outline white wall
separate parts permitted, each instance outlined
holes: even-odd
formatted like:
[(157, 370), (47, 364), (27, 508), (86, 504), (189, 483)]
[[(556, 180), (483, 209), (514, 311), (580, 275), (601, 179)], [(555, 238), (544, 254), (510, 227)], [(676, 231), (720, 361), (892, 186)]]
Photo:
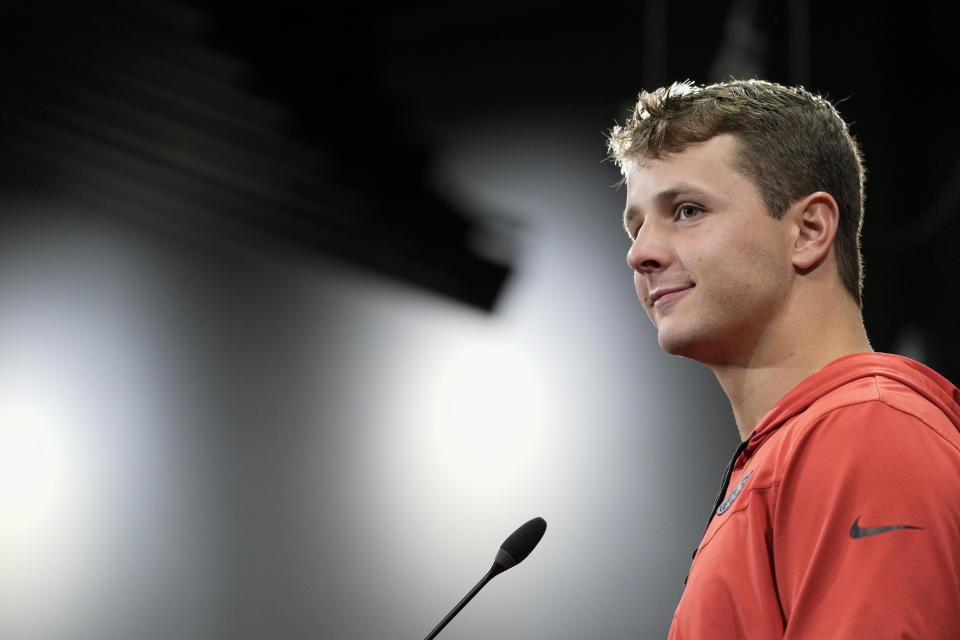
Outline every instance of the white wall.
[(617, 171), (602, 161), (604, 120), (574, 114), (505, 124), (477, 122), (438, 156), (437, 183), (470, 211), (513, 216), (524, 228), (515, 272), (494, 314), (488, 315), (331, 261), (299, 262), (208, 249), (119, 220), (83, 212), (64, 203), (5, 202), (0, 270), (0, 460), (43, 459), (16, 472), (0, 471), (0, 521), (15, 524), (0, 539), (0, 636), (16, 638), (399, 638), (424, 636), (488, 569), (499, 543), (518, 525), (538, 514), (549, 522), (545, 538), (523, 565), (495, 579), (442, 634), (450, 638), (643, 638), (664, 636), (728, 455), (738, 442), (729, 407), (708, 370), (664, 355), (634, 294), (619, 219), (624, 192), (613, 189)]

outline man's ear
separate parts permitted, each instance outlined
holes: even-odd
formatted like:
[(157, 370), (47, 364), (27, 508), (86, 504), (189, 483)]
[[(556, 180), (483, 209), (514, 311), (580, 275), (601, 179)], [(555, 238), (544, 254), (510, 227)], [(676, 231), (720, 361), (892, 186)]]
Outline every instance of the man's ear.
[(807, 270), (822, 262), (830, 253), (839, 222), (839, 209), (835, 200), (830, 194), (821, 191), (813, 193), (794, 203), (789, 210), (795, 229), (796, 235), (793, 250), (793, 263), (796, 268)]

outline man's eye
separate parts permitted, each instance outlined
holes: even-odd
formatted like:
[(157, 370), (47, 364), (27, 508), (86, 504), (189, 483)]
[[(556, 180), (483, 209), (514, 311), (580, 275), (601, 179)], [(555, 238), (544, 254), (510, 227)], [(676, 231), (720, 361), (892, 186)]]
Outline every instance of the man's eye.
[(682, 219), (688, 219), (696, 216), (703, 212), (703, 210), (695, 205), (685, 204), (678, 207), (676, 213), (677, 218)]

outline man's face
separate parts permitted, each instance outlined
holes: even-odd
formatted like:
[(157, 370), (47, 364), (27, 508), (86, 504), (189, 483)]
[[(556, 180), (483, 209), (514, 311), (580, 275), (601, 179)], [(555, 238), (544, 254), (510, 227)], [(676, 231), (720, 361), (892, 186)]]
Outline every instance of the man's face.
[(737, 362), (748, 356), (787, 307), (793, 270), (790, 257), (793, 240), (788, 224), (771, 218), (754, 183), (733, 167), (738, 142), (734, 136), (723, 133), (703, 143), (689, 146), (681, 152), (633, 164), (628, 174), (625, 226), (633, 242), (626, 259), (633, 271), (637, 294), (658, 332), (659, 345), (666, 351), (712, 364)]

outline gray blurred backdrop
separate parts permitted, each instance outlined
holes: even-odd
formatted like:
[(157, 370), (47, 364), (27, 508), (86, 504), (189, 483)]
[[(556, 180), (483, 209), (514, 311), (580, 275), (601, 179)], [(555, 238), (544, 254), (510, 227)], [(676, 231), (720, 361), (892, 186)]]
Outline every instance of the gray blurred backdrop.
[(864, 147), (869, 176), (865, 234), (867, 327), (875, 349), (915, 356), (956, 380), (960, 371), (953, 307), (960, 172), (951, 90), (958, 69), (946, 3), (884, 10), (808, 0), (709, 2), (375, 2), (334, 8), (318, 3), (59, 1), (5, 2), (0, 9), (0, 633), (5, 640), (370, 639), (423, 637), (488, 569), (499, 544), (515, 527), (538, 514), (548, 521), (546, 536), (524, 564), (495, 579), (442, 633), (442, 638), (663, 638), (737, 434), (727, 402), (707, 368), (662, 354), (632, 287), (617, 170), (605, 158), (604, 130), (624, 118), (638, 91), (674, 80), (760, 77), (807, 86), (836, 100)]

